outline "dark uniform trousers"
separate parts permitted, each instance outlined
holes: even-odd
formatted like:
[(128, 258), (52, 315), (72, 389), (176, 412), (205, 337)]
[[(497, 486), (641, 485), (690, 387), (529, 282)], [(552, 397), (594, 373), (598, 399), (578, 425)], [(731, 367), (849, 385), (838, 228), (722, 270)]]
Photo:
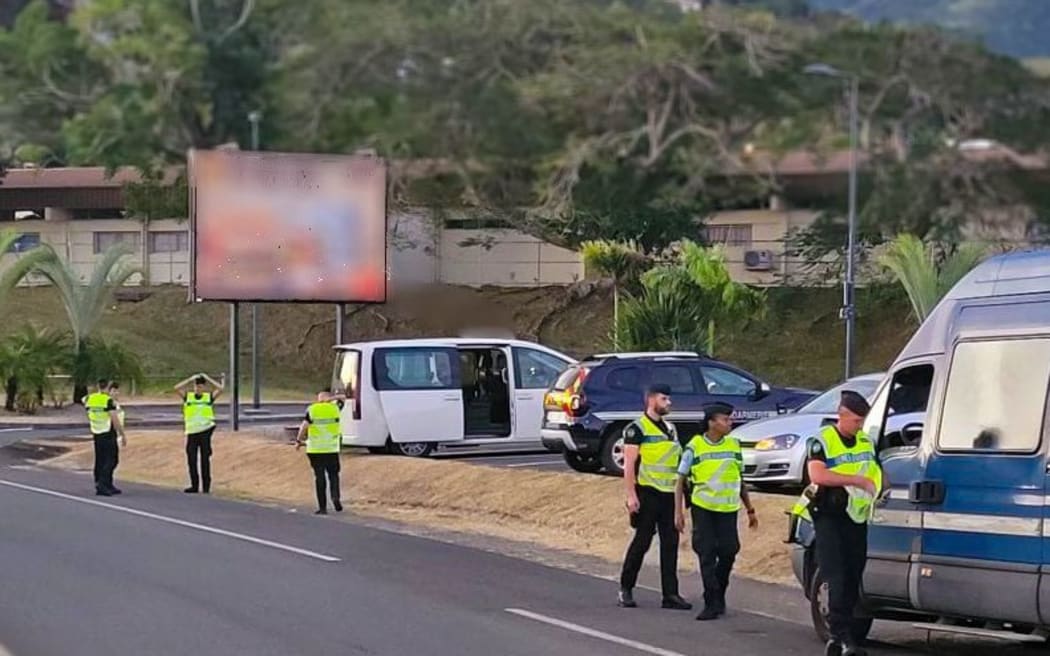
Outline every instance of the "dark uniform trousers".
[(96, 489), (100, 491), (108, 491), (114, 489), (113, 474), (119, 460), (119, 450), (116, 431), (111, 431), (101, 434), (93, 434), (94, 454), (94, 478)]
[[(201, 489), (206, 493), (210, 491), (211, 480), (210, 465), (210, 458), (212, 454), (212, 436), (215, 428), (213, 427), (201, 432), (187, 435), (186, 450), (191, 486), (194, 490)], [(198, 473), (198, 453), (200, 469)]]
[(319, 510), (325, 510), (327, 506), (326, 481), (327, 476), (327, 486), (330, 490), (333, 504), (341, 503), (340, 492), (340, 475), (341, 465), (339, 453), (308, 453), (308, 457), (314, 472), (315, 480), (315, 488)]
[(698, 555), (703, 585), (704, 606), (711, 608), (725, 608), (725, 597), (730, 581), (731, 572), (740, 547), (739, 535), (737, 526), (738, 512), (716, 512), (692, 505), (691, 510), (693, 528), (692, 537), (692, 545), (694, 552)]
[(633, 521), (635, 534), (626, 554), (621, 576), (621, 587), (629, 591), (635, 587), (644, 558), (650, 547), (655, 533), (659, 531), (662, 593), (665, 598), (678, 594), (677, 561), (678, 557), (679, 535), (674, 525), (674, 494), (661, 492), (647, 486), (636, 486), (640, 507)]
[(818, 566), (828, 584), (829, 602), (829, 628), (831, 636), (841, 642), (852, 642), (851, 627), (855, 609), (858, 604), (867, 554), (867, 525), (854, 523), (844, 512), (814, 512), (813, 517), (816, 536), (816, 553)]

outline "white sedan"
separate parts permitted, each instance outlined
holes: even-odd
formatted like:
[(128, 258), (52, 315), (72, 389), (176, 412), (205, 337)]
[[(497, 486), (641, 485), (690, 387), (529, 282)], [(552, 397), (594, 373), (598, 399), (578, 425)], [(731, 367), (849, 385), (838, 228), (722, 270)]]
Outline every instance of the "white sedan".
[(860, 394), (870, 401), (883, 377), (883, 372), (855, 377), (826, 391), (793, 412), (747, 423), (734, 430), (733, 435), (741, 442), (745, 468), (743, 477), (745, 481), (760, 487), (771, 486), (801, 486), (806, 484), (807, 443), (825, 424), (834, 423), (842, 391), (851, 390)]

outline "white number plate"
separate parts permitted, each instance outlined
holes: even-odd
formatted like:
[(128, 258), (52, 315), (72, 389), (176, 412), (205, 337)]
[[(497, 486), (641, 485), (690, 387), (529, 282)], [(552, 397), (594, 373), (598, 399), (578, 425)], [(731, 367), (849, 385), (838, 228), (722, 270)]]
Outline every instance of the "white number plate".
[(560, 425), (569, 424), (566, 412), (555, 411), (545, 413), (547, 423), (552, 424)]

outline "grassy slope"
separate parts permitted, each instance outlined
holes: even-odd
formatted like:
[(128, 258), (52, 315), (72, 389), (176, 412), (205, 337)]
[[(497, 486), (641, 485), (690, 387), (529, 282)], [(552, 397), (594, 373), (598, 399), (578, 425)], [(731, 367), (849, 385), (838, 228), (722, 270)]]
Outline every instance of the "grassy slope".
[[(611, 318), (611, 300), (604, 289), (577, 299), (561, 288), (516, 290), (478, 289), (444, 286), (399, 298), (385, 306), (353, 308), (347, 325), (348, 339), (457, 335), (471, 329), (535, 339), (578, 356), (606, 348)], [(771, 290), (768, 316), (718, 343), (717, 354), (777, 383), (821, 387), (841, 378), (842, 326), (837, 317), (839, 298), (837, 290)], [(198, 369), (217, 373), (228, 369), (228, 306), (220, 304), (187, 304), (184, 288), (164, 288), (142, 302), (117, 302), (107, 311), (101, 327), (102, 336), (118, 340), (142, 356), (147, 374), (160, 377), (147, 387), (160, 388)], [(334, 311), (332, 306), (301, 304), (262, 305), (263, 378), (267, 394), (300, 394), (327, 382), (331, 370), (330, 347), (334, 337)], [(884, 292), (861, 294), (858, 327), (858, 372), (873, 371), (887, 366), (914, 328), (902, 298)], [(16, 289), (3, 308), (2, 335), (27, 322), (63, 329), (68, 324), (56, 293), (48, 289)], [(248, 380), (249, 306), (242, 306), (242, 380)]]

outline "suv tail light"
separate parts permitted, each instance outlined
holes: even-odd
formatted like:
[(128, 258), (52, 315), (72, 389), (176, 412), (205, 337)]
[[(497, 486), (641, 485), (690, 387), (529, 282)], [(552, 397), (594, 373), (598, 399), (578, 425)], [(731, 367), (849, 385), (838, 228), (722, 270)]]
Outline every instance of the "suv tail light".
[(576, 378), (567, 390), (565, 408), (566, 411), (569, 416), (578, 417), (586, 413), (586, 399), (583, 388), (583, 384), (587, 376), (588, 370), (584, 368), (581, 368)]

